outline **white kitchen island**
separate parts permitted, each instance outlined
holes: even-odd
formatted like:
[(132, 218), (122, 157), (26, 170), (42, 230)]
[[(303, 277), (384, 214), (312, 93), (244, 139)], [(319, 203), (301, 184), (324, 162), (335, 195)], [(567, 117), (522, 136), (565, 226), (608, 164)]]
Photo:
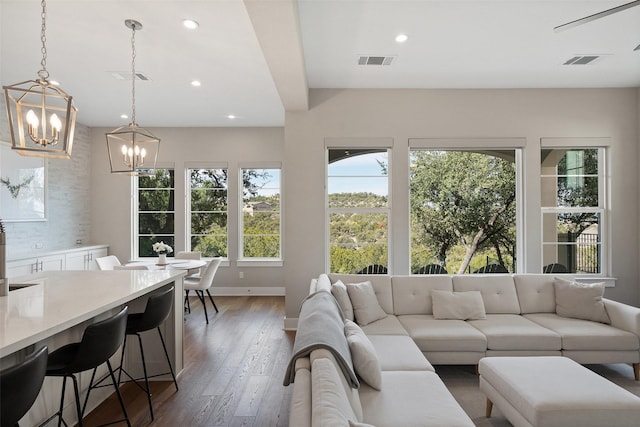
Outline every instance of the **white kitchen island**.
[[(173, 270), (146, 271), (142, 270), (124, 270), (120, 271), (57, 271), (43, 272), (11, 279), (11, 285), (23, 284), (28, 286), (9, 292), (8, 296), (0, 297), (0, 366), (6, 367), (22, 359), (32, 351), (47, 344), (50, 352), (68, 343), (79, 341), (86, 326), (115, 314), (122, 307), (128, 304), (130, 312), (143, 311), (147, 295), (155, 290), (175, 284), (174, 305), (171, 315), (165, 323), (163, 332), (176, 374), (180, 373), (183, 367), (183, 308), (182, 303), (184, 271)], [(56, 411), (59, 404), (61, 382), (60, 378), (46, 378), (41, 392), (31, 411), (22, 419), (21, 426), (37, 425)], [(166, 368), (162, 351), (145, 350), (150, 371)], [(95, 406), (114, 390), (107, 387), (92, 392), (88, 410)], [(139, 357), (135, 351), (137, 346), (127, 346), (128, 367), (135, 371)], [(75, 422), (73, 398), (68, 396), (66, 400), (65, 417), (67, 421)], [(80, 386), (83, 391), (88, 384), (92, 372), (88, 371), (80, 375)], [(148, 338), (152, 345), (159, 344), (157, 337), (150, 334)], [(113, 359), (114, 365), (119, 365), (119, 354)]]

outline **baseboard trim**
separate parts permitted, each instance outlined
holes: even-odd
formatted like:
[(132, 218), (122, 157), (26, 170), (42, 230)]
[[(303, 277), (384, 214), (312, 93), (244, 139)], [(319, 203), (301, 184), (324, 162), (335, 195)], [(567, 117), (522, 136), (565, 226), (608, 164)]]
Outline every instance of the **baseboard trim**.
[(214, 286), (210, 288), (212, 295), (225, 296), (243, 296), (247, 295), (264, 296), (285, 296), (285, 287), (239, 287), (235, 286), (231, 287), (224, 287)]
[(287, 331), (296, 331), (297, 329), (298, 318), (286, 318), (285, 316), (284, 321), (284, 330)]

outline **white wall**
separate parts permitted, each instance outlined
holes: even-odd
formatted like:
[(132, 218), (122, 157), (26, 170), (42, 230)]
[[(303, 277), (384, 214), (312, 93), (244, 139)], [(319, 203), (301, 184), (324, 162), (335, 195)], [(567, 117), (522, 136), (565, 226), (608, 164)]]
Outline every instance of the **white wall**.
[(541, 137), (611, 137), (610, 157), (612, 276), (618, 279), (615, 288), (607, 289), (607, 297), (638, 305), (640, 298), (638, 283), (638, 142), (638, 90), (632, 89), (554, 90), (359, 90), (317, 89), (310, 92), (310, 110), (306, 112), (288, 112), (285, 121), (285, 196), (285, 254), (286, 316), (296, 319), (300, 304), (307, 292), (310, 279), (325, 271), (325, 221), (324, 198), (325, 168), (324, 137), (391, 137), (394, 141), (392, 156), (392, 221), (393, 245), (390, 249), (395, 274), (408, 273), (409, 253), (407, 178), (408, 138), (456, 138), (524, 137), (527, 142), (524, 150), (525, 222), (525, 244), (529, 249), (524, 263), (526, 272), (541, 272), (541, 254), (540, 211), (539, 147)]
[[(72, 158), (68, 160), (60, 159), (47, 159), (47, 220), (34, 222), (13, 222), (5, 223), (7, 235), (7, 255), (9, 259), (27, 255), (36, 255), (43, 252), (74, 247), (78, 239), (84, 244), (90, 244), (90, 206), (87, 202), (90, 198), (90, 182), (91, 150), (89, 128), (80, 124), (76, 124), (74, 143), (72, 149)], [(0, 102), (0, 141), (10, 142), (10, 138), (4, 96)], [(42, 248), (36, 249), (36, 243), (42, 243)]]
[[(234, 175), (240, 162), (283, 161), (283, 128), (152, 128), (152, 132), (161, 139), (158, 163), (175, 163), (175, 187), (176, 233), (184, 233), (183, 229), (177, 230), (184, 224), (185, 200), (185, 162), (227, 162), (229, 169), (229, 206), (238, 206), (237, 185)], [(91, 236), (93, 241), (110, 244), (110, 252), (124, 261), (135, 256), (130, 253), (132, 234), (131, 225), (131, 179), (128, 175), (110, 174), (105, 133), (113, 129), (94, 128), (91, 135), (93, 147), (92, 178), (92, 218)], [(219, 269), (216, 278), (216, 286), (267, 287), (284, 287), (283, 267), (237, 267), (235, 262), (237, 251), (237, 217), (230, 212), (228, 220), (230, 265)], [(184, 250), (183, 243), (177, 236), (174, 250)], [(239, 278), (239, 271), (244, 272), (244, 279)]]

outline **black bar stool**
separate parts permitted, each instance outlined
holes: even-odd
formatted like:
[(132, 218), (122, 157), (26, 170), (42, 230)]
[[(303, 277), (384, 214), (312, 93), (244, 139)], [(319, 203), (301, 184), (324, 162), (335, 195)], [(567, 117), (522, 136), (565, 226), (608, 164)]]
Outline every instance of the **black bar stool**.
[[(123, 367), (123, 362), (126, 345), (126, 337), (122, 349), (118, 380), (120, 382), (122, 372), (132, 381), (146, 393), (150, 411), (151, 419), (154, 420), (154, 416), (149, 383), (149, 378), (165, 375), (170, 372), (177, 391), (178, 391), (178, 386), (165, 343), (160, 327), (168, 317), (170, 313), (174, 298), (174, 286), (163, 291), (150, 295), (148, 299), (144, 312), (129, 314), (127, 318), (126, 331), (126, 336), (133, 335), (137, 335), (144, 374), (145, 385), (144, 387), (138, 382), (143, 378), (133, 378)], [(148, 376), (142, 341), (140, 333), (154, 329), (158, 332), (169, 368), (169, 372)]]
[(31, 354), (23, 361), (0, 372), (0, 426), (19, 426), (18, 422), (29, 410), (35, 401), (41, 389), (46, 372), (47, 364), (48, 348), (45, 346)]
[[(118, 314), (105, 320), (90, 325), (85, 329), (81, 342), (68, 344), (56, 350), (49, 355), (46, 374), (48, 376), (64, 377), (59, 411), (48, 419), (45, 424), (57, 416), (59, 418), (58, 427), (63, 423), (67, 425), (62, 416), (67, 378), (71, 378), (73, 382), (78, 420), (78, 426), (83, 427), (83, 416), (90, 393), (93, 388), (93, 382), (96, 368), (104, 363), (106, 363), (125, 418), (117, 421), (126, 421), (127, 425), (131, 426), (109, 358), (117, 351), (124, 341), (128, 308), (124, 307)], [(80, 407), (80, 398), (76, 374), (90, 369), (94, 369), (83, 408)]]

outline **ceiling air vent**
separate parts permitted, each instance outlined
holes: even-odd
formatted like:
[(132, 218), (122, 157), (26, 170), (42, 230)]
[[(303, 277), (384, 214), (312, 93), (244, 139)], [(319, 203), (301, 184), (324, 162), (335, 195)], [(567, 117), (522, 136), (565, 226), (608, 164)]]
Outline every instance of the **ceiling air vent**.
[(586, 65), (591, 63), (601, 57), (600, 55), (579, 55), (573, 57), (566, 61), (563, 65)]
[(371, 56), (360, 55), (358, 58), (358, 65), (375, 65), (379, 66), (386, 65), (391, 65), (396, 56), (375, 56), (371, 55)]
[[(121, 80), (131, 80), (131, 72), (129, 71), (112, 71), (108, 73), (110, 73), (114, 79)], [(136, 72), (136, 79), (138, 80), (147, 81), (151, 79), (143, 73), (141, 72)]]

